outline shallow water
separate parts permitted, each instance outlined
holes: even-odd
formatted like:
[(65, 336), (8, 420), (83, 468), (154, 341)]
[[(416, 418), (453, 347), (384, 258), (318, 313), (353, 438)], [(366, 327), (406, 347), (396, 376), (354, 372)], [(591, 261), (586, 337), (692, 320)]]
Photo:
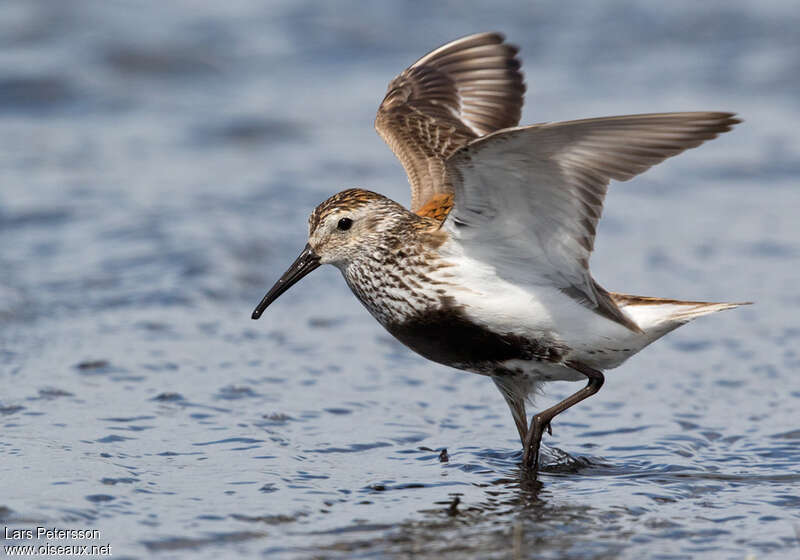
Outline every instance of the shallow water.
[[(800, 110), (800, 11), (790, 1), (680, 3), (649, 9), (627, 2), (480, 6), (398, 6), (233, 0), (209, 3), (6, 2), (0, 22), (0, 363), (0, 517), (5, 528), (98, 528), (100, 537), (81, 544), (110, 544), (116, 558), (250, 556), (323, 557), (762, 558), (795, 558), (800, 552), (800, 327), (798, 313)], [(409, 197), (403, 172), (370, 126), (388, 79), (427, 50), (454, 37), (485, 29), (502, 29), (521, 49), (529, 88), (524, 123), (636, 112), (702, 109), (737, 110), (745, 120), (735, 131), (658, 167), (631, 183), (612, 185), (593, 260), (594, 275), (609, 289), (645, 295), (758, 302), (681, 328), (611, 373), (601, 393), (558, 418), (545, 442), (545, 468), (536, 481), (520, 471), (520, 445), (506, 405), (489, 380), (428, 363), (393, 340), (361, 308), (335, 270), (321, 269), (283, 296), (258, 323), (248, 319), (253, 307), (304, 244), (306, 213), (330, 194), (352, 184), (372, 188), (405, 203)], [(578, 387), (560, 382), (537, 401), (543, 407)], [(46, 540), (21, 538), (2, 542), (42, 545)]]

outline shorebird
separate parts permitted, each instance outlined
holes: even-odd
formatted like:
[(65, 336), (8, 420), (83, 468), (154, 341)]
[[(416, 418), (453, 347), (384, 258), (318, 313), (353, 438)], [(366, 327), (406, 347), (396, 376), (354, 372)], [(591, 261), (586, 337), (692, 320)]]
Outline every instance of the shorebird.
[[(588, 265), (609, 180), (626, 181), (669, 157), (710, 140), (739, 122), (731, 112), (688, 112), (632, 115), (518, 126), (525, 88), (516, 49), (497, 33), (480, 33), (455, 40), (425, 55), (390, 82), (374, 125), (404, 166), (411, 186), (411, 211), (379, 194), (358, 188), (341, 191), (315, 207), (310, 216), (308, 242), (296, 260), (259, 303), (251, 318), (258, 319), (267, 307), (296, 282), (324, 263), (340, 269), (350, 289), (380, 324), (405, 345), (434, 362), (491, 377), (508, 404), (523, 445), (523, 465), (537, 471), (540, 442), (555, 416), (597, 392), (604, 383), (603, 370), (614, 368), (652, 342), (697, 317), (741, 305), (634, 296), (606, 291), (593, 279)], [(527, 421), (525, 406), (543, 383), (555, 380), (588, 381), (585, 387)]]

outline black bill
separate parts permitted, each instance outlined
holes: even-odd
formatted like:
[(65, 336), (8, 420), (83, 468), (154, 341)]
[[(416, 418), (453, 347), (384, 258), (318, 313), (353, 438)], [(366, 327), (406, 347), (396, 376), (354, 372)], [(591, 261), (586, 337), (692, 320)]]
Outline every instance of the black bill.
[(289, 268), (263, 298), (252, 314), (252, 319), (259, 319), (267, 307), (294, 284), (316, 268), (320, 266), (320, 258), (312, 249), (308, 243), (304, 249)]

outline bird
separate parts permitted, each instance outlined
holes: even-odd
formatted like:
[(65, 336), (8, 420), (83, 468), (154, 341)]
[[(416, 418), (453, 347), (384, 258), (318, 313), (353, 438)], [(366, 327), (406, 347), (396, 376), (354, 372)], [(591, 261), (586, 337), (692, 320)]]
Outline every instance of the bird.
[[(592, 278), (589, 263), (609, 181), (627, 181), (667, 158), (710, 140), (741, 122), (733, 113), (717, 111), (638, 114), (518, 126), (526, 90), (517, 49), (500, 33), (486, 31), (454, 40), (425, 55), (392, 80), (376, 114), (375, 128), (404, 166), (411, 189), (410, 209), (378, 193), (354, 187), (329, 197), (311, 212), (308, 222), (308, 241), (301, 253), (255, 308), (251, 318), (258, 319), (269, 305), (307, 274), (324, 264), (337, 266), (354, 295), (384, 328), (407, 347), (433, 362), (490, 377), (507, 403), (523, 446), (522, 467), (537, 473), (541, 440), (556, 415), (598, 392), (604, 383), (604, 371), (617, 367), (652, 342), (697, 317), (743, 305), (637, 296), (607, 291)], [(548, 381), (582, 381), (586, 386), (527, 421), (526, 406)]]

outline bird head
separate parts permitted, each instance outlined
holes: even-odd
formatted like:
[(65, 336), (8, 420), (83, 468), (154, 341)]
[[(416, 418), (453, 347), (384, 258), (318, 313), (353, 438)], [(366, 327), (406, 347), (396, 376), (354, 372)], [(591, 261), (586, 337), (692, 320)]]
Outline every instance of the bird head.
[(252, 314), (252, 319), (258, 319), (270, 304), (302, 278), (323, 264), (332, 264), (343, 270), (355, 260), (369, 257), (375, 247), (380, 244), (380, 239), (410, 212), (398, 204), (379, 194), (361, 189), (348, 189), (334, 195), (316, 207), (309, 217), (309, 234), (307, 244), (295, 261), (263, 298)]

